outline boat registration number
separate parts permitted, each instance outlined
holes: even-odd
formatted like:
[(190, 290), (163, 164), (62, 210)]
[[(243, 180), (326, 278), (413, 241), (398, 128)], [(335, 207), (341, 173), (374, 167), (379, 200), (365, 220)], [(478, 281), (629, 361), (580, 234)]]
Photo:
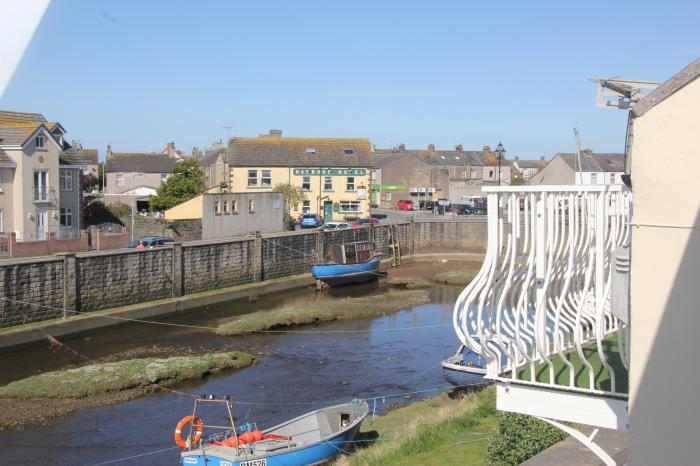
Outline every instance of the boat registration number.
[(266, 458), (262, 458), (262, 459), (251, 460), (242, 462), (241, 461), (240, 466), (267, 466), (267, 462)]

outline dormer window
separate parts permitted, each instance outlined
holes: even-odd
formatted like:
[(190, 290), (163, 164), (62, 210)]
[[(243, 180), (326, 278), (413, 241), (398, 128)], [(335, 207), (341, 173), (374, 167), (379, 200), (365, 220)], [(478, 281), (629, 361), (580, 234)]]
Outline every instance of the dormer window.
[(354, 155), (354, 149), (352, 148), (345, 148), (344, 150), (344, 154), (347, 155)]
[(37, 135), (35, 139), (35, 147), (38, 149), (44, 149), (45, 147), (45, 137), (42, 135)]
[(309, 155), (316, 155), (316, 149), (314, 148), (306, 148), (305, 151), (306, 154)]

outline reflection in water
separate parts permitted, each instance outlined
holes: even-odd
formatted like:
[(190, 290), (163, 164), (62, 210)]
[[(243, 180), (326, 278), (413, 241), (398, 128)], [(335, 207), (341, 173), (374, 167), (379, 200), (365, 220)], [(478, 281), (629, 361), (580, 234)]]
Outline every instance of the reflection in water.
[[(236, 402), (234, 409), (239, 422), (254, 421), (265, 427), (325, 405), (347, 401), (355, 397), (366, 398), (423, 390), (432, 390), (424, 394), (414, 396), (413, 400), (433, 395), (450, 385), (445, 381), (439, 362), (454, 351), (458, 343), (451, 326), (452, 303), (460, 289), (437, 287), (434, 291), (434, 303), (375, 319), (338, 322), (317, 326), (313, 330), (348, 331), (352, 333), (333, 333), (253, 335), (235, 339), (236, 343), (246, 346), (267, 345), (259, 364), (239, 372), (218, 374), (201, 381), (182, 384), (177, 388), (194, 396), (204, 393), (231, 395)], [(192, 409), (192, 397), (171, 393), (160, 393), (126, 403), (78, 412), (49, 426), (1, 434), (5, 446), (3, 464), (46, 464), (46, 458), (51, 458), (51, 464), (91, 464), (173, 446), (172, 432), (177, 421)], [(118, 328), (95, 332), (89, 342), (79, 337), (68, 342), (71, 346), (94, 357), (148, 344), (175, 345), (194, 345), (215, 348), (232, 340), (228, 337), (218, 337), (205, 330), (163, 328), (140, 325), (126, 325)], [(306, 289), (281, 296), (262, 299), (258, 303), (238, 302), (223, 308), (210, 308), (203, 312), (170, 317), (167, 321), (201, 325), (214, 325), (217, 319), (240, 312), (241, 305), (247, 311), (294, 299), (316, 299)], [(47, 356), (47, 348), (32, 348), (22, 359), (29, 357), (35, 367), (48, 368), (66, 363), (70, 356), (63, 354)], [(119, 464), (173, 465), (178, 463), (178, 449)], [(17, 378), (28, 370), (12, 364), (5, 355), (2, 364), (9, 374), (2, 377)], [(401, 396), (379, 399), (378, 409), (392, 402), (409, 402)], [(363, 292), (381, 292), (375, 284)], [(224, 421), (213, 412), (210, 422)], [(423, 327), (413, 330), (391, 330), (405, 327)]]

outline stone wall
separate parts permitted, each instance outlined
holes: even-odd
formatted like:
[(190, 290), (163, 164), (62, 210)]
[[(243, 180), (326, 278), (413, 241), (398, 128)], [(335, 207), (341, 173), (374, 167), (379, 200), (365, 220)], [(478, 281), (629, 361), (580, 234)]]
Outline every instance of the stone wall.
[(0, 262), (0, 328), (62, 316), (64, 308), (69, 316), (72, 311), (89, 311), (184, 295), (201, 291), (284, 277), (308, 272), (311, 265), (326, 257), (328, 245), (372, 240), (377, 251), (390, 258), (395, 244), (399, 245), (402, 256), (433, 252), (463, 252), (484, 253), (486, 246), (486, 222), (463, 222), (430, 221), (384, 225), (332, 232), (310, 231), (290, 232), (216, 240), (176, 243), (170, 247), (140, 251), (132, 250), (103, 251)]

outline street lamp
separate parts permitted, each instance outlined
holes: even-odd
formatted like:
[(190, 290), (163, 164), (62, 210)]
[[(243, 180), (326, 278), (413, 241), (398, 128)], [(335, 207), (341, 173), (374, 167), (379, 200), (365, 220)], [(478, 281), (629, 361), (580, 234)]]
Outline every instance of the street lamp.
[(144, 175), (141, 173), (134, 173), (132, 176), (132, 185), (131, 214), (131, 240), (134, 241), (135, 218), (136, 193), (135, 192), (135, 177)]
[(500, 141), (496, 149), (496, 153), (498, 154), (498, 184), (500, 187), (501, 183), (501, 161), (506, 151), (505, 151), (504, 147)]

